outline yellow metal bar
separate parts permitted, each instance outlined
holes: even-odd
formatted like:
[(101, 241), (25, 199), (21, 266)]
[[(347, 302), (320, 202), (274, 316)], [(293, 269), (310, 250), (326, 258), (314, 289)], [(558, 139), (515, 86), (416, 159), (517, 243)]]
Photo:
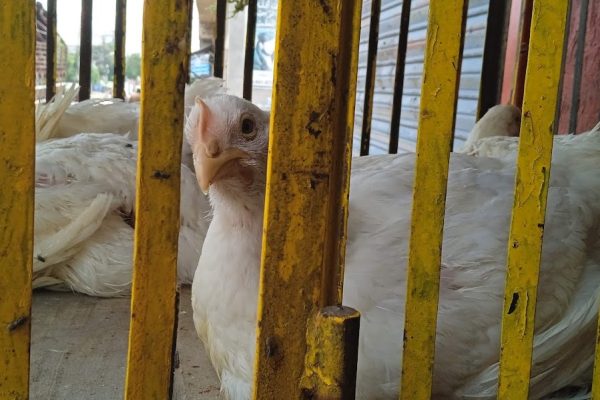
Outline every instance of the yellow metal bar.
[[(341, 277), (339, 253), (341, 244), (337, 236), (344, 235), (347, 198), (346, 178), (334, 177), (337, 171), (347, 171), (349, 167), (350, 113), (349, 90), (355, 87), (356, 56), (357, 36), (355, 32), (360, 28), (357, 8), (361, 8), (360, 1), (330, 0), (309, 0), (300, 2), (281, 2), (278, 11), (277, 43), (272, 115), (270, 129), (274, 134), (270, 136), (260, 290), (258, 318), (254, 397), (258, 399), (301, 399), (300, 381), (303, 373), (306, 349), (306, 331), (309, 318), (319, 310), (323, 302), (338, 299), (337, 280)], [(327, 279), (336, 287), (326, 297), (321, 293)], [(342, 159), (345, 165), (334, 165)]]
[(514, 202), (508, 249), (508, 267), (503, 309), (500, 368), (498, 399), (528, 399), (537, 290), (547, 198), (558, 95), (568, 6), (567, 1), (535, 0), (533, 7), (529, 52), (525, 85)]
[(445, 209), (446, 186), (448, 177), (449, 157), (453, 136), (467, 2), (463, 0), (435, 1), (430, 2), (426, 50), (419, 119), (411, 230), (409, 253), (403, 360), (400, 398), (407, 400), (422, 400), (430, 398), (432, 386), (432, 370), (434, 357), (442, 241)]
[(193, 0), (146, 0), (144, 8), (142, 68), (142, 88), (139, 149), (137, 170), (136, 219), (134, 250), (134, 271), (130, 333), (125, 395), (128, 400), (169, 399), (172, 388), (172, 359), (175, 330), (176, 296), (176, 266), (179, 224), (180, 168), (184, 105), (184, 93), (188, 70), (190, 31), (188, 14)]
[(349, 307), (330, 306), (323, 309), (312, 318), (307, 331), (307, 341), (306, 368), (301, 383), (301, 387), (305, 395), (303, 398), (336, 400), (335, 399), (351, 400), (355, 398), (356, 369), (358, 357), (359, 326), (360, 316), (359, 312)]
[(336, 151), (332, 155), (332, 172), (330, 178), (330, 199), (329, 215), (330, 219), (329, 232), (326, 238), (326, 250), (324, 254), (324, 264), (321, 297), (321, 305), (342, 305), (345, 255), (346, 251), (349, 189), (353, 141), (354, 121), (361, 19), (362, 15), (362, 0), (355, 0), (344, 4), (340, 34), (339, 53), (337, 57), (342, 68), (336, 68), (337, 77), (335, 101), (335, 109), (338, 110), (334, 116), (335, 132), (343, 132), (343, 134), (334, 134), (334, 149), (344, 148), (343, 155)]
[(35, 1), (5, 1), (0, 8), (0, 107), (0, 189), (0, 399), (27, 399), (29, 394), (29, 357), (33, 232), (35, 140)]
[(596, 338), (597, 337), (595, 349), (595, 360), (593, 370), (592, 398), (592, 400), (600, 400), (600, 317), (597, 328)]

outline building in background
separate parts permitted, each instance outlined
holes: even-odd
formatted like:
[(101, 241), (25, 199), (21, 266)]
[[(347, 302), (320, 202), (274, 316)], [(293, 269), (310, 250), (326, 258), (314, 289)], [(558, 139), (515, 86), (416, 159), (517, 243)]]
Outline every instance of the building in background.
[(265, 109), (270, 109), (272, 92), (273, 78), (273, 71), (275, 47), (275, 38), (277, 18), (277, 0), (258, 0), (257, 5), (257, 19), (256, 36), (254, 39), (255, 48), (254, 57), (253, 80), (253, 100), (256, 104)]
[[(373, 108), (371, 127), (370, 154), (383, 154), (388, 152), (394, 83), (402, 0), (383, 1), (380, 16), (379, 35)], [(489, 0), (471, 0), (468, 5), (463, 58), (461, 72), (455, 131), (455, 148), (460, 147), (476, 121), (489, 4)], [(429, 0), (414, 0), (411, 5), (400, 122), (399, 139), (399, 151), (415, 151), (421, 88), (429, 6)], [(369, 33), (369, 24), (371, 13), (371, 0), (365, 0), (363, 4), (357, 88), (354, 141), (354, 153), (358, 154), (360, 146)]]
[[(46, 64), (47, 58), (46, 54), (47, 46), (47, 12), (41, 3), (37, 2), (36, 5), (36, 90), (36, 99), (45, 98), (46, 72)], [(64, 82), (66, 77), (67, 69), (67, 65), (68, 49), (66, 44), (62, 38), (57, 33), (57, 59), (56, 70), (57, 92), (60, 92), (61, 86), (60, 82)]]

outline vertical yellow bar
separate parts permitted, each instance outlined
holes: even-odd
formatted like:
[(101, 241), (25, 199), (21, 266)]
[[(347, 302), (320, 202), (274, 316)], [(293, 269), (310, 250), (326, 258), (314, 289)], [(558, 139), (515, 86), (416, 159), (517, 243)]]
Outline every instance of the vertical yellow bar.
[[(355, 87), (356, 51), (361, 1), (331, 0), (307, 0), (300, 2), (284, 1), (279, 4), (273, 105), (270, 129), (273, 133), (270, 137), (257, 336), (257, 350), (255, 370), (254, 397), (258, 399), (301, 399), (300, 380), (303, 374), (306, 348), (306, 331), (308, 321), (326, 301), (336, 301), (341, 292), (337, 282), (341, 278), (340, 236), (345, 235), (345, 211), (347, 207), (347, 178), (339, 175), (349, 169), (350, 110), (353, 106), (349, 91)], [(325, 280), (332, 284), (324, 296)]]
[(35, 111), (34, 107), (35, 73), (35, 2), (31, 0), (3, 2), (0, 8), (0, 182), (2, 188), (0, 192), (0, 399), (27, 399), (29, 395), (29, 361), (32, 255), (33, 246), (34, 174), (35, 152)]
[[(342, 22), (340, 29), (340, 41), (338, 59), (341, 67), (336, 67), (337, 79), (335, 100), (336, 104), (335, 125), (335, 132), (343, 132), (334, 135), (334, 147), (336, 151), (333, 155), (330, 191), (331, 202), (329, 207), (330, 225), (330, 231), (326, 238), (326, 242), (321, 299), (322, 306), (337, 305), (342, 304), (345, 256), (346, 251), (350, 177), (352, 154), (356, 92), (357, 84), (358, 60), (362, 11), (362, 0), (353, 0), (344, 4)], [(339, 147), (344, 147), (343, 153), (338, 152)]]
[(595, 360), (593, 370), (592, 398), (592, 400), (600, 400), (600, 317), (599, 321), (596, 334), (597, 336), (595, 352)]
[(514, 202), (508, 248), (508, 267), (503, 311), (499, 386), (498, 399), (527, 399), (528, 395), (538, 279), (542, 245), (555, 123), (555, 114), (557, 107), (565, 30), (568, 11), (568, 1), (536, 0), (533, 6), (528, 64), (525, 85)]
[(134, 251), (134, 275), (132, 293), (132, 302), (125, 398), (129, 400), (163, 400), (171, 397), (172, 357), (175, 331), (176, 293), (176, 266), (179, 224), (180, 168), (184, 105), (184, 93), (188, 70), (190, 32), (189, 15), (192, 0), (146, 0), (144, 6), (140, 135), (137, 171), (136, 220)]
[(407, 400), (422, 400), (430, 398), (432, 386), (432, 370), (434, 357), (440, 270), (446, 193), (450, 152), (453, 136), (467, 2), (463, 0), (435, 1), (430, 2), (426, 49), (419, 119), (411, 230), (409, 253), (403, 361), (400, 398)]

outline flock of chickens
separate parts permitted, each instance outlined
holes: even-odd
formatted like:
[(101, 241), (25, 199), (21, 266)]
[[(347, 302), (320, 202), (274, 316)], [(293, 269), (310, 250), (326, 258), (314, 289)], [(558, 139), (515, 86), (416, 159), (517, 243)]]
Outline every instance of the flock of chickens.
[[(179, 239), (178, 280), (191, 285), (195, 327), (219, 376), (226, 399), (251, 399), (251, 392), (269, 128), (269, 113), (240, 98), (224, 94), (222, 82), (215, 78), (197, 81), (186, 89), (186, 121), (181, 176), (181, 226)], [(107, 297), (127, 295), (131, 289), (138, 104), (113, 100), (91, 100), (70, 105), (77, 91), (73, 89), (37, 110), (37, 145), (35, 192), (34, 286)], [(464, 147), (451, 156), (448, 187), (434, 375), (433, 398), (490, 399), (496, 396), (501, 320), (508, 235), (512, 204), (520, 111), (512, 106), (495, 106), (477, 123)], [(530, 398), (588, 398), (592, 372), (597, 316), (600, 305), (600, 173), (600, 125), (586, 134), (555, 137), (555, 142), (539, 289)], [(357, 399), (389, 399), (398, 397), (401, 368), (407, 257), (415, 154), (353, 157), (352, 165), (344, 304), (361, 311)]]

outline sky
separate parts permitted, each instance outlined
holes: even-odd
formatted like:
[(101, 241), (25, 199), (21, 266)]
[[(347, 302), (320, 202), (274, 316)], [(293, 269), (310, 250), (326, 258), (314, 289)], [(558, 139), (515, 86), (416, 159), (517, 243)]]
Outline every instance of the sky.
[[(80, 37), (80, 24), (81, 0), (57, 0), (57, 32), (69, 46), (79, 45)], [(93, 38), (93, 44), (101, 44), (103, 35), (114, 36), (114, 29), (116, 6), (115, 0), (94, 0), (93, 5), (92, 32)], [(126, 54), (141, 53), (142, 20), (143, 16), (143, 0), (127, 0)], [(194, 11), (192, 29), (192, 51), (196, 51), (199, 47), (198, 28), (198, 12), (197, 7), (193, 6)], [(38, 0), (44, 6), (47, 10), (47, 0)]]

